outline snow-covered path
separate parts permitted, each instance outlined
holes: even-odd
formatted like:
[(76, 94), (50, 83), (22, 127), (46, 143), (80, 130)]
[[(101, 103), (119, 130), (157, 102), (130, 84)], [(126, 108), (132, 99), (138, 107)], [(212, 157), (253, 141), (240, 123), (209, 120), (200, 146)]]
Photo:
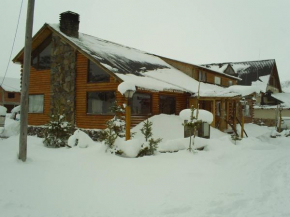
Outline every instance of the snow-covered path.
[(34, 217), (54, 217), (133, 216), (186, 216), (217, 217), (272, 216), (279, 217), (290, 216), (290, 137), (272, 139), (260, 132), (257, 138), (253, 137), (242, 140), (237, 146), (233, 145), (228, 136), (212, 139), (206, 150), (193, 155), (184, 150), (176, 153), (160, 154), (156, 156), (139, 158), (123, 158), (104, 153), (102, 145), (98, 143), (86, 149), (74, 148), (50, 149), (43, 146), (40, 139), (33, 137), (29, 137), (28, 160), (25, 164), (17, 160), (18, 142), (18, 137), (13, 137), (0, 141), (0, 216), (7, 217), (17, 216)]

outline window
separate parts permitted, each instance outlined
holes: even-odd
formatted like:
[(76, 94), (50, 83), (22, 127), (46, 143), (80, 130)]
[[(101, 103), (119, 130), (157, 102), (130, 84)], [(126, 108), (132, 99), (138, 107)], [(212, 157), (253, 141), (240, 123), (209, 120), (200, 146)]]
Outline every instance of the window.
[(217, 102), (216, 105), (216, 116), (220, 116), (221, 114), (221, 102)]
[(199, 81), (204, 82), (208, 81), (207, 80), (206, 77), (206, 73), (201, 71), (199, 71)]
[(230, 79), (228, 82), (228, 86), (232, 86), (233, 84), (233, 83)]
[(133, 95), (131, 107), (132, 113), (134, 115), (146, 115), (151, 114), (151, 96), (150, 94), (140, 93), (136, 93)]
[(29, 95), (29, 113), (43, 113), (44, 97), (44, 95)]
[(11, 92), (8, 92), (8, 98), (13, 99), (11, 98), (15, 98), (15, 93)]
[(92, 61), (88, 60), (88, 82), (109, 82), (110, 78), (109, 74), (102, 69), (94, 63)]
[(175, 114), (175, 106), (176, 102), (175, 97), (171, 96), (169, 96), (161, 95), (159, 98), (159, 111), (160, 113), (169, 114)]
[(221, 85), (221, 78), (216, 76), (215, 75), (214, 83), (218, 85)]
[(111, 91), (107, 91), (109, 92), (88, 92), (87, 95), (87, 113), (90, 114), (106, 114), (108, 115), (113, 114), (110, 110), (110, 109), (113, 105), (116, 99), (115, 94), (115, 92)]
[(51, 59), (51, 37), (49, 37), (35, 50), (33, 51), (32, 56), (32, 64), (31, 64), (35, 69), (40, 70), (50, 69)]
[(244, 116), (246, 117), (250, 117), (251, 116), (250, 113), (250, 106), (248, 105), (244, 105), (243, 108)]

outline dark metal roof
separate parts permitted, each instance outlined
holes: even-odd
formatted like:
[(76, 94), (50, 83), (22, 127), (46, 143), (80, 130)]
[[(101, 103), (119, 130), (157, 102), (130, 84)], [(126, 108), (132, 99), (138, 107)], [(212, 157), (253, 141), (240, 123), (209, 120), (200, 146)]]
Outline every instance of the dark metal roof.
[(242, 80), (238, 81), (239, 86), (240, 85), (245, 85), (250, 86), (253, 82), (258, 80), (260, 76), (270, 75), (275, 64), (275, 60), (273, 59), (269, 59), (271, 60), (248, 61), (242, 62), (235, 62), (219, 63), (205, 64), (201, 66), (211, 68), (209, 67), (218, 65), (221, 67), (226, 64), (229, 64), (234, 70)]

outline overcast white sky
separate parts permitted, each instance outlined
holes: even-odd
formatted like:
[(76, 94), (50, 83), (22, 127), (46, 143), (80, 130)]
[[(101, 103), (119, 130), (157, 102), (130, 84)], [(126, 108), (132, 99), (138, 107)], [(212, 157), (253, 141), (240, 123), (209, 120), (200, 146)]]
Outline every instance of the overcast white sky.
[[(35, 0), (34, 33), (38, 31), (44, 23), (59, 23), (59, 13), (69, 10), (80, 13), (80, 31), (95, 36), (152, 53), (196, 64), (235, 61), (244, 61), (270, 59), (275, 59), (281, 80), (290, 80), (290, 0), (284, 0), (101, 0), (84, 0), (80, 1), (72, 0)], [(0, 76), (4, 76), (14, 36), (21, 0), (1, 0), (0, 15), (0, 27), (1, 31), (0, 50), (1, 57), (0, 62)], [(12, 57), (16, 55), (24, 45), (24, 39), (27, 4), (28, 0), (24, 0), (20, 24)], [(11, 62), (7, 77), (19, 77), (20, 67)]]

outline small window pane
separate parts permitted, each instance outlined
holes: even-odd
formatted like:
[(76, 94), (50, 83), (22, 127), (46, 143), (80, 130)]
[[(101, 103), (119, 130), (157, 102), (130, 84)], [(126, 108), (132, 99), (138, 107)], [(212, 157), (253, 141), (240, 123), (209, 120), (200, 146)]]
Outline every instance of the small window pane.
[(232, 84), (233, 84), (231, 80), (228, 81), (228, 86), (232, 86)]
[(51, 42), (43, 51), (39, 53), (39, 58), (38, 69), (42, 70), (44, 69), (48, 69), (50, 68), (51, 60)]
[(113, 114), (110, 110), (111, 107), (113, 106), (116, 99), (115, 96), (115, 92), (88, 92), (87, 96), (88, 96), (87, 104), (88, 102), (87, 109), (87, 113), (92, 114)]
[(169, 96), (160, 96), (159, 101), (159, 105), (160, 113), (169, 114), (175, 114), (175, 106), (176, 102), (175, 97)]
[(15, 93), (9, 92), (8, 93), (8, 98), (15, 98)]
[(88, 69), (88, 82), (109, 82), (110, 78), (109, 74), (102, 69), (98, 66), (89, 60)]
[(140, 93), (136, 93), (133, 95), (132, 104), (132, 114), (135, 115), (146, 115), (151, 114), (151, 95), (147, 94)]
[(29, 113), (43, 113), (44, 96), (42, 95), (29, 95)]
[(220, 85), (221, 83), (221, 78), (216, 76), (215, 77), (215, 84)]

